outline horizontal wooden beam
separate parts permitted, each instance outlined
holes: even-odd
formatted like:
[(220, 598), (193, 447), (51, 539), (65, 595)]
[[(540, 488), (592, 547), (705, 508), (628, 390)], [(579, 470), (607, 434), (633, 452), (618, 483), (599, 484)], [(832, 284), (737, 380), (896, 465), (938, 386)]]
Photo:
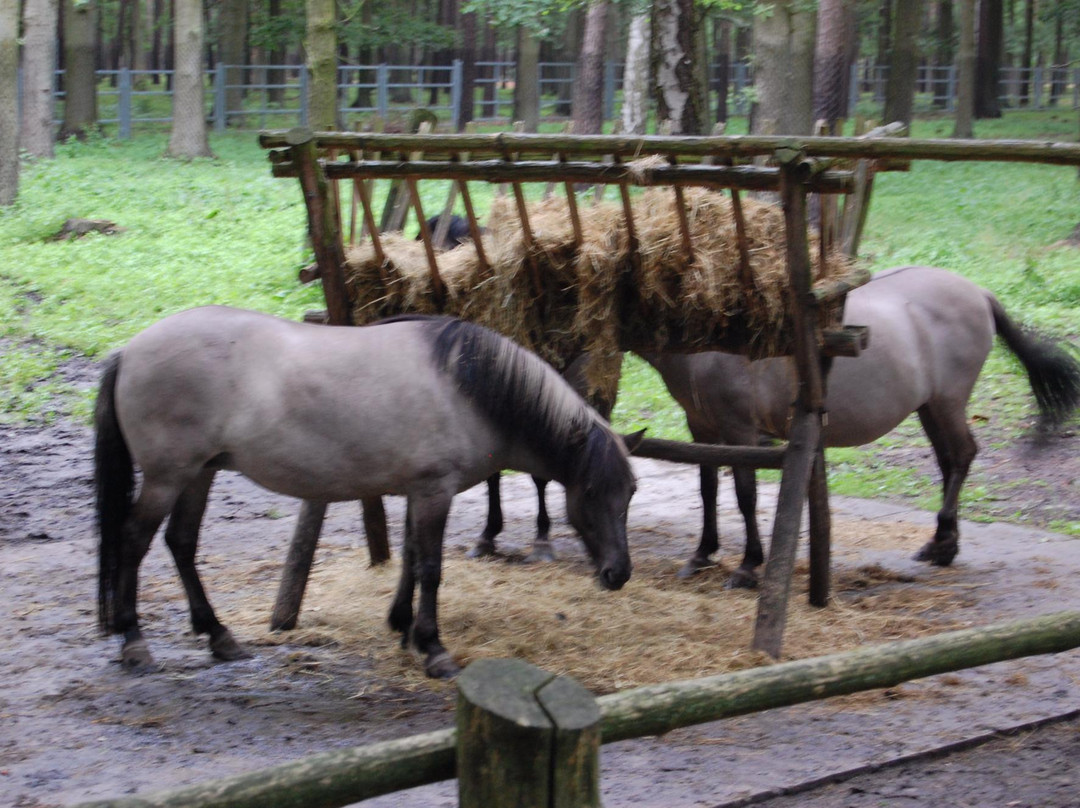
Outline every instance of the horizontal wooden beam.
[[(737, 160), (772, 155), (780, 149), (802, 152), (809, 157), (837, 157), (857, 159), (926, 159), (946, 161), (997, 161), (1080, 165), (1080, 144), (1025, 140), (917, 139), (898, 137), (847, 138), (843, 137), (714, 136), (696, 137), (687, 136), (551, 135), (506, 132), (486, 135), (423, 135), (317, 132), (312, 135), (321, 149), (330, 148), (395, 152), (421, 151), (429, 155), (468, 152), (476, 158), (496, 157), (510, 152), (525, 156), (561, 153), (568, 157), (617, 155), (625, 160), (656, 154), (700, 160), (709, 157), (719, 160)], [(260, 133), (259, 141), (264, 149), (277, 149), (290, 147), (286, 130)]]
[[(569, 162), (549, 160), (531, 161), (475, 160), (468, 162), (419, 160), (398, 162), (382, 161), (323, 162), (325, 176), (331, 180), (362, 179), (436, 179), (498, 183), (521, 182), (563, 182), (597, 184), (629, 184), (639, 186), (666, 186), (671, 185), (731, 187), (754, 191), (775, 191), (780, 188), (779, 169), (767, 167), (688, 164), (638, 166), (632, 163)], [(812, 175), (807, 182), (808, 190), (819, 193), (846, 194), (855, 189), (853, 172), (830, 170)], [(280, 178), (297, 177), (297, 166), (290, 162), (278, 162), (272, 168), (273, 175)]]
[(633, 452), (634, 456), (680, 463), (721, 466), (744, 466), (756, 468), (782, 468), (786, 447), (763, 447), (705, 444), (649, 438), (645, 438)]

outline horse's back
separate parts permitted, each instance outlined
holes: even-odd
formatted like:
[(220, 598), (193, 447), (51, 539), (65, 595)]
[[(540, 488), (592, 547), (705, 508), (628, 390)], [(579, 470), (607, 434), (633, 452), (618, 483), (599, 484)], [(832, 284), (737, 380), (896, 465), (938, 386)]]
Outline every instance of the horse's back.
[(341, 500), (382, 493), (405, 493), (404, 485), (420, 485), (424, 479), (441, 479), (453, 487), (457, 468), (497, 448), (497, 436), (433, 363), (430, 340), (423, 336), (431, 321), (417, 320), (360, 328), (302, 324), (244, 310), (208, 306), (171, 316), (141, 333), (125, 348), (118, 388), (119, 416), (141, 467), (199, 467), (209, 463), (237, 470), (273, 491), (306, 498)]

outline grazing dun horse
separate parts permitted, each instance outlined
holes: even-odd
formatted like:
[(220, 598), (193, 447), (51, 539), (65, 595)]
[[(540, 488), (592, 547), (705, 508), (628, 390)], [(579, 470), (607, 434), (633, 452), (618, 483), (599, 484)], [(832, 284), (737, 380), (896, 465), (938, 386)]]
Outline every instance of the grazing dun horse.
[[(863, 446), (889, 432), (915, 411), (932, 446), (943, 477), (943, 499), (934, 536), (915, 557), (940, 566), (949, 566), (958, 551), (958, 498), (977, 448), (966, 417), (967, 402), (997, 334), (1026, 369), (1044, 428), (1064, 419), (1080, 405), (1080, 365), (1068, 350), (1017, 325), (990, 292), (947, 270), (917, 266), (886, 269), (846, 296), (845, 321), (869, 326), (869, 347), (857, 358), (835, 358), (828, 376), (826, 446)], [(650, 354), (644, 356), (659, 372), (672, 395), (685, 410), (690, 431), (697, 442), (754, 445), (762, 434), (785, 439), (797, 386), (793, 366), (787, 357), (750, 362), (741, 356), (717, 352), (694, 354)], [(756, 476), (752, 468), (733, 468), (737, 503), (746, 523), (745, 557), (731, 579), (732, 586), (754, 586), (763, 555), (756, 519)], [(699, 546), (680, 573), (684, 577), (712, 564), (708, 557), (719, 548), (716, 517), (717, 468), (700, 467), (704, 522)]]
[[(635, 485), (623, 440), (541, 359), (490, 330), (450, 318), (403, 317), (364, 328), (309, 325), (233, 308), (209, 307), (178, 313), (146, 329), (107, 361), (96, 406), (95, 472), (100, 533), (99, 618), (104, 629), (123, 635), (122, 661), (130, 667), (146, 666), (152, 661), (136, 613), (138, 568), (161, 522), (169, 516), (165, 537), (187, 594), (194, 632), (208, 635), (212, 654), (227, 661), (247, 655), (213, 612), (194, 566), (198, 534), (213, 479), (218, 469), (236, 470), (270, 490), (305, 500), (328, 502), (396, 494), (407, 497), (405, 542), (400, 582), (389, 615), (389, 623), (424, 656), (428, 676), (453, 676), (459, 668), (440, 642), (436, 606), (445, 525), (453, 496), (507, 467), (558, 481), (566, 487), (567, 515), (581, 537), (603, 587), (618, 590), (630, 577), (631, 565), (626, 538), (627, 510)], [(141, 486), (134, 497), (135, 467), (142, 471)], [(414, 616), (416, 582), (421, 592)]]

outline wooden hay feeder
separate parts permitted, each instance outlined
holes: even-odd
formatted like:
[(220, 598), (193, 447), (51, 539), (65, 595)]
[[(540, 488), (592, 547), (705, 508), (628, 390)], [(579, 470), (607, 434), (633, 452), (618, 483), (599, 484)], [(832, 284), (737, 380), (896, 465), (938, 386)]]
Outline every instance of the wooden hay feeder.
[[(680, 462), (779, 468), (783, 470), (771, 549), (762, 584), (753, 647), (779, 656), (802, 507), (810, 499), (811, 604), (825, 605), (829, 590), (829, 514), (821, 431), (828, 357), (858, 354), (868, 338), (866, 328), (841, 326), (844, 295), (870, 277), (853, 264), (877, 160), (848, 161), (847, 168), (828, 158), (859, 155), (841, 144), (866, 142), (841, 138), (548, 136), (538, 135), (405, 135), (318, 133), (298, 129), (261, 135), (277, 177), (298, 177), (305, 196), (316, 263), (303, 278), (322, 277), (329, 324), (358, 324), (402, 312), (442, 312), (473, 319), (507, 334), (562, 368), (584, 351), (603, 357), (622, 351), (729, 351), (757, 358), (792, 355), (800, 382), (789, 443), (779, 448), (705, 446), (649, 439), (638, 454)], [(277, 629), (294, 626), (325, 506), (305, 502), (271, 622)], [(476, 217), (468, 182), (499, 183), (503, 204), (496, 233), (485, 236)], [(465, 211), (472, 244), (445, 254), (435, 251), (459, 195)], [(420, 200), (419, 181), (452, 180), (452, 192), (433, 232)], [(768, 207), (770, 244), (759, 244), (749, 223), (761, 213), (759, 204), (741, 199), (741, 191), (778, 191), (782, 207)], [(380, 502), (363, 503), (373, 563), (389, 557)], [(587, 206), (578, 187), (617, 186), (616, 204)], [(372, 184), (379, 179), (392, 182), (379, 223), (372, 203)], [(819, 194), (819, 237), (808, 232), (807, 194)], [(704, 209), (717, 209), (729, 234), (720, 246), (706, 242), (721, 225), (703, 216)], [(398, 235), (410, 207), (420, 227), (416, 242)], [(525, 183), (545, 183), (544, 203), (526, 203)], [(339, 183), (351, 181), (347, 242)], [(484, 286), (501, 285), (496, 305), (479, 304)], [(772, 252), (771, 273), (762, 272), (760, 253)], [(551, 196), (557, 184), (566, 189), (563, 201)], [(769, 165), (749, 165), (754, 158), (768, 158)]]

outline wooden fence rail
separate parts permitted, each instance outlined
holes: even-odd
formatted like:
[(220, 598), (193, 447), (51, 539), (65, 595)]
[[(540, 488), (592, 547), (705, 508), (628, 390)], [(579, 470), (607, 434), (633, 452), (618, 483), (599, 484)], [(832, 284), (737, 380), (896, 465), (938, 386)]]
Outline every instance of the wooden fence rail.
[[(602, 744), (658, 734), (679, 728), (744, 714), (878, 688), (889, 687), (914, 679), (1027, 656), (1061, 652), (1080, 647), (1080, 612), (1069, 611), (979, 628), (948, 632), (933, 636), (692, 680), (645, 686), (597, 698)], [(206, 784), (144, 796), (85, 803), (76, 808), (260, 808), (271, 804), (278, 808), (335, 808), (385, 794), (456, 777), (458, 739), (456, 730), (446, 729), (400, 739), (317, 755), (302, 760)]]

